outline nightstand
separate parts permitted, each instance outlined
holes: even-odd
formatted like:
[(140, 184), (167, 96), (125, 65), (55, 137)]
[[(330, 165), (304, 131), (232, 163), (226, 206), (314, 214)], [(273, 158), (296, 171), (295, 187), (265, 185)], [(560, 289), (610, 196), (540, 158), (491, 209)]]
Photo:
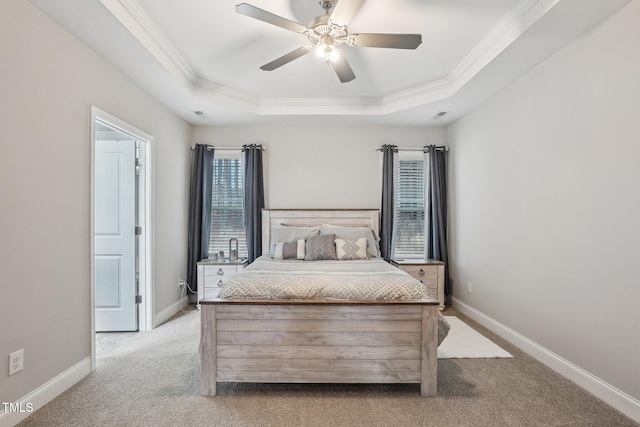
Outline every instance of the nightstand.
[(199, 308), (199, 301), (204, 298), (215, 298), (219, 296), (220, 289), (227, 279), (232, 276), (243, 270), (248, 264), (247, 259), (241, 259), (236, 261), (203, 260), (197, 263), (198, 303)]
[(431, 296), (438, 299), (440, 311), (444, 309), (444, 271), (445, 263), (441, 261), (426, 259), (392, 259), (391, 264), (399, 268), (426, 285)]

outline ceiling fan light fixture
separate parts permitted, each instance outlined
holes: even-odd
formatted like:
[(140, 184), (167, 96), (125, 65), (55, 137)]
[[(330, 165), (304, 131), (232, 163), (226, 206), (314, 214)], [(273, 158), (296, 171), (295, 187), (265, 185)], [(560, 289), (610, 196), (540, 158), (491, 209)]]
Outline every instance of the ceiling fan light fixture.
[(330, 45), (325, 45), (321, 44), (316, 47), (315, 51), (318, 57), (319, 57), (325, 62), (331, 61), (334, 62), (338, 60), (340, 56), (340, 51), (334, 47), (336, 46)]
[(336, 49), (334, 41), (332, 37), (325, 35), (320, 40), (317, 45), (315, 49), (316, 54), (325, 62), (330, 61), (335, 61), (339, 58), (340, 54), (338, 50)]
[(306, 26), (279, 16), (246, 3), (236, 4), (236, 12), (267, 23), (304, 35), (308, 38), (310, 45), (301, 47), (278, 58), (260, 67), (263, 71), (271, 71), (305, 55), (313, 49), (322, 60), (333, 67), (341, 83), (346, 83), (355, 79), (355, 74), (351, 68), (346, 57), (340, 56), (345, 52), (340, 52), (337, 46), (344, 44), (351, 47), (364, 47), (406, 49), (416, 49), (422, 42), (422, 34), (400, 34), (366, 33), (350, 34), (347, 27), (366, 0), (317, 0), (326, 13), (315, 18)]

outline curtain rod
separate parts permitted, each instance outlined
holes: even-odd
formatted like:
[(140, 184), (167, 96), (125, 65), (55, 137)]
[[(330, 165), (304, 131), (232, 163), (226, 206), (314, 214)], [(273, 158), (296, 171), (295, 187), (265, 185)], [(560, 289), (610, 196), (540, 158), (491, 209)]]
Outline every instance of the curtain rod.
[[(425, 152), (425, 148), (424, 147), (416, 148), (405, 148), (397, 147), (396, 150), (399, 151), (414, 151)], [(449, 151), (448, 146), (436, 146), (435, 148), (438, 150), (443, 150), (448, 152)], [(383, 147), (376, 147), (375, 151), (382, 151)]]
[[(244, 147), (225, 147), (211, 146), (207, 145), (207, 150), (225, 150), (234, 151), (232, 150), (242, 151)], [(195, 145), (192, 145), (191, 148), (192, 152), (195, 148)], [(267, 150), (263, 147), (261, 147), (262, 152)]]

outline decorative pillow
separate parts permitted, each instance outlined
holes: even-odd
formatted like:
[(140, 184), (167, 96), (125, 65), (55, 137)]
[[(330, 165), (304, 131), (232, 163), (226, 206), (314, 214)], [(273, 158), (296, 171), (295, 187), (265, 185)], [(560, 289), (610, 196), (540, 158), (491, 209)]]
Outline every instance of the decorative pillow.
[(335, 242), (335, 235), (330, 234), (328, 235), (321, 235), (307, 238), (305, 248), (306, 251), (304, 260), (308, 261), (325, 260), (337, 260)]
[(275, 252), (275, 246), (276, 242), (289, 242), (306, 239), (305, 238), (319, 235), (320, 231), (320, 227), (297, 227), (287, 226), (275, 227), (275, 226), (271, 228), (270, 245), (270, 255), (273, 256)]
[(336, 226), (324, 224), (320, 228), (320, 235), (331, 234), (335, 234), (337, 238), (345, 240), (356, 240), (363, 237), (367, 239), (367, 256), (370, 258), (377, 258), (381, 257), (379, 246), (379, 238), (371, 228), (363, 226), (355, 226), (351, 227), (347, 226)]
[(303, 260), (305, 257), (305, 240), (296, 240), (298, 241), (286, 242), (276, 242), (275, 246), (274, 259), (282, 260), (291, 259), (298, 259)]
[(350, 260), (367, 259), (367, 239), (363, 237), (356, 240), (349, 240), (337, 239), (335, 240), (337, 259), (340, 260)]

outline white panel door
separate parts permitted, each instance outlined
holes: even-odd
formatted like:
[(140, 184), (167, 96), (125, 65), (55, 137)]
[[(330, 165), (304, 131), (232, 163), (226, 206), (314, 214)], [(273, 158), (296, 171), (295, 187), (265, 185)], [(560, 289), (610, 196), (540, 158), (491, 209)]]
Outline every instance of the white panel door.
[(137, 291), (136, 270), (136, 239), (135, 234), (136, 212), (135, 157), (135, 141), (96, 141), (95, 154), (95, 319), (96, 331), (134, 331), (138, 329), (138, 320), (136, 298)]

